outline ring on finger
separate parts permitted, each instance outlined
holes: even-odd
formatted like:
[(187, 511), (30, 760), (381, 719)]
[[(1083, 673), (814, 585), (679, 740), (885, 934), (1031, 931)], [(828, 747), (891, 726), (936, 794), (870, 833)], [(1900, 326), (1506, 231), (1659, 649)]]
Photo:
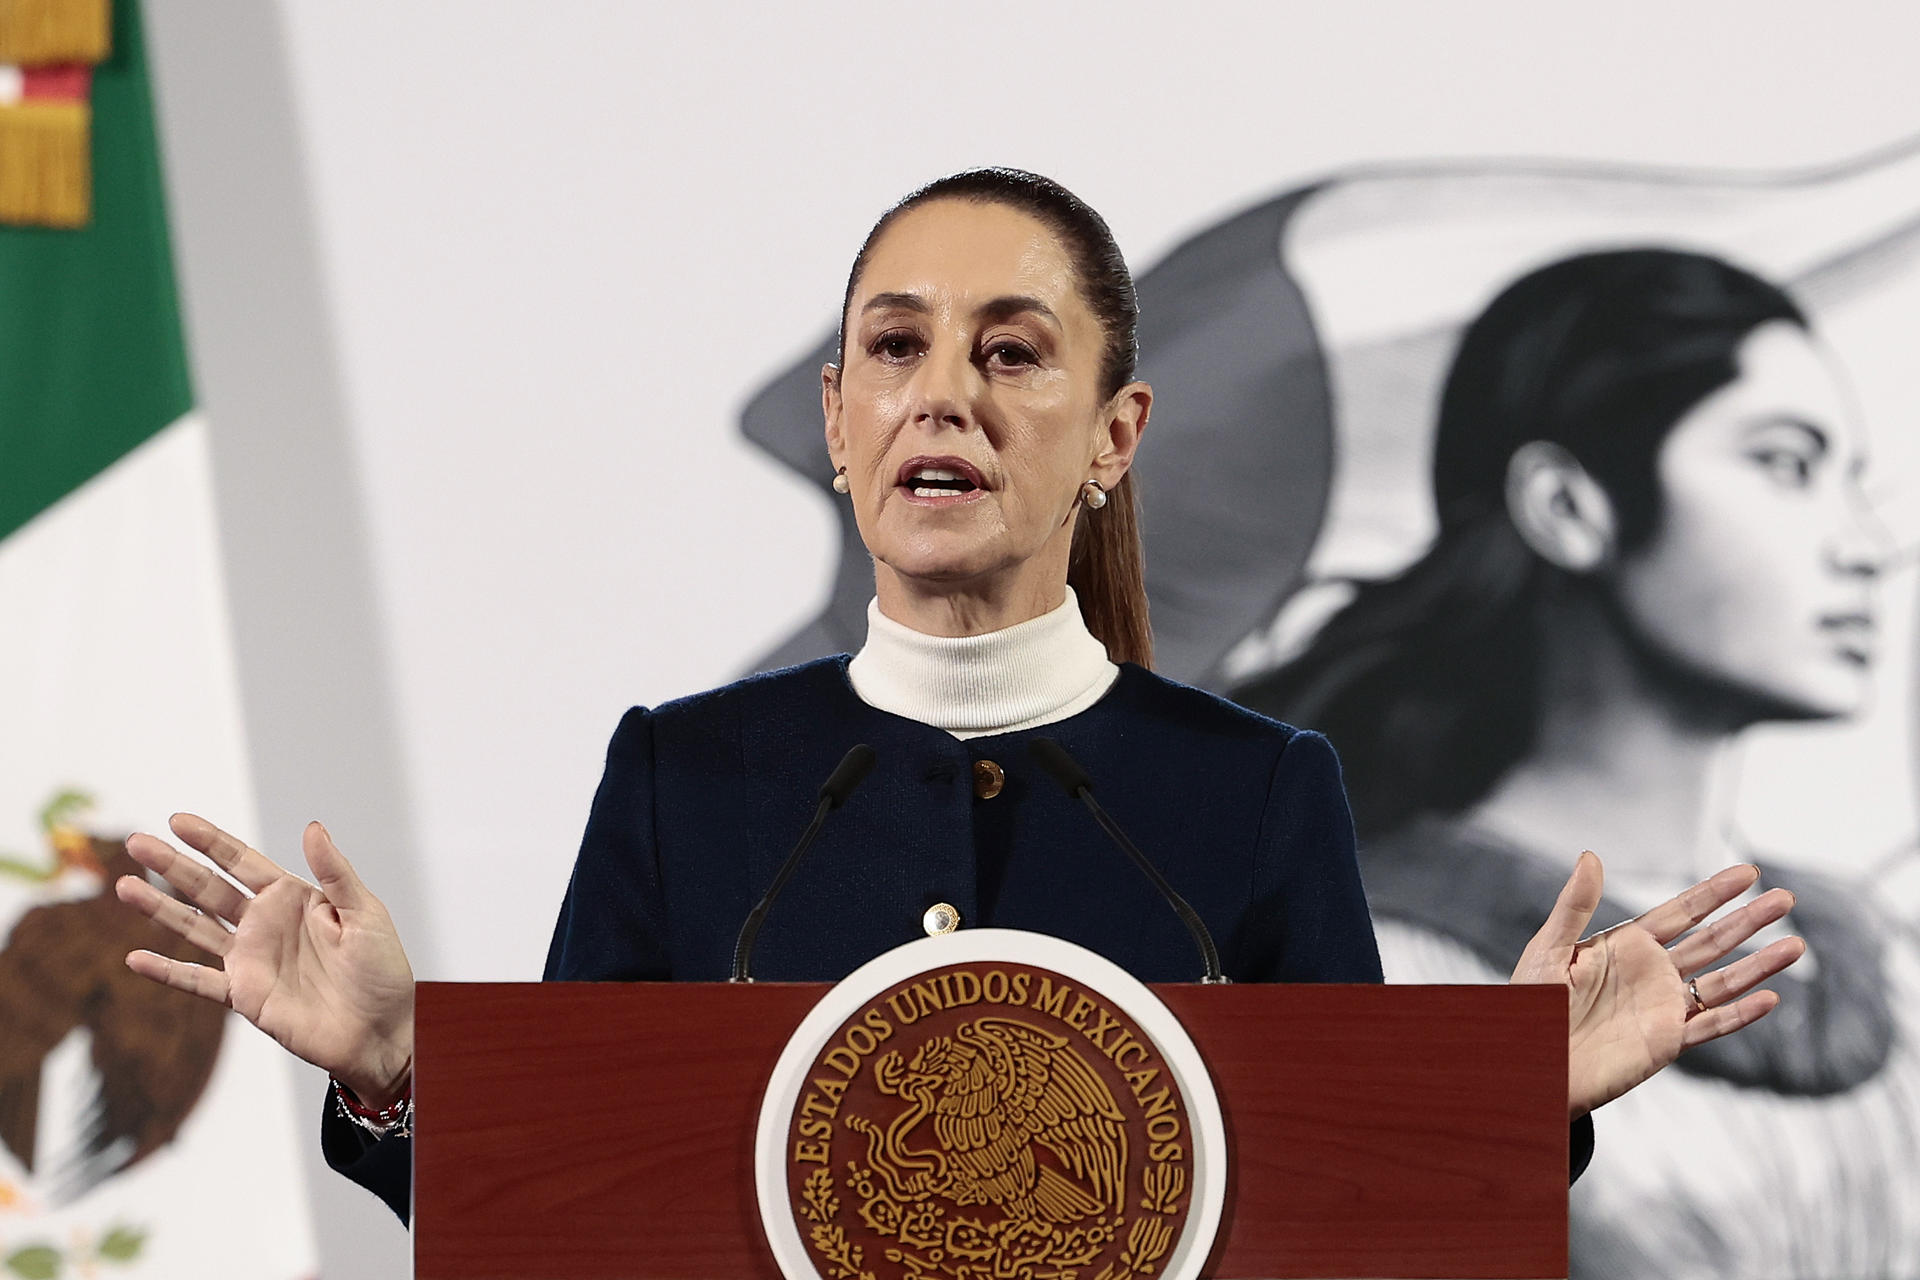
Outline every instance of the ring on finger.
[(1692, 978), (1686, 984), (1686, 990), (1691, 1002), (1691, 1008), (1688, 1015), (1689, 1017), (1707, 1010), (1709, 1006), (1699, 991), (1697, 978)]

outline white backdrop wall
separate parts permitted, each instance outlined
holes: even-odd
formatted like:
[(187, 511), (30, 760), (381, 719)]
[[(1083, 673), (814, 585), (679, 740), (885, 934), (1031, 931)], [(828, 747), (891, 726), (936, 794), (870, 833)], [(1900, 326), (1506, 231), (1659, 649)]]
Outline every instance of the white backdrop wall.
[[(1831, 163), (1920, 133), (1912, 67), (1920, 10), (1905, 5), (1432, 3), (769, 7), (407, 0), (232, 6), (209, 0), (152, 0), (148, 16), (182, 281), (201, 400), (214, 424), (219, 499), (266, 848), (289, 854), (303, 819), (320, 815), (394, 905), (423, 978), (535, 978), (608, 735), (622, 710), (727, 681), (814, 613), (837, 561), (837, 530), (823, 498), (747, 445), (736, 426), (744, 400), (831, 324), (851, 253), (880, 209), (921, 180), (978, 163), (1012, 164), (1055, 175), (1107, 214), (1137, 270), (1202, 225), (1316, 175), (1370, 161), (1528, 157), (1754, 169)], [(316, 1177), (328, 1275), (403, 1275), (406, 1236), (370, 1197)]]

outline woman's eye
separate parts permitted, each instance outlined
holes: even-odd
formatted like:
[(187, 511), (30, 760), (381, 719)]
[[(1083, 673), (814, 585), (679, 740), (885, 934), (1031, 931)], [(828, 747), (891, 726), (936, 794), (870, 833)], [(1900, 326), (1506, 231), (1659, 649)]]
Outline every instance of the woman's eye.
[(913, 335), (895, 332), (880, 335), (869, 347), (870, 353), (879, 358), (891, 361), (902, 361), (910, 358), (918, 351), (918, 341)]
[(1800, 453), (1784, 449), (1757, 450), (1750, 456), (1774, 482), (1784, 487), (1795, 488), (1806, 488), (1811, 483), (1814, 467), (1813, 460)]
[(1021, 343), (1004, 341), (992, 345), (986, 353), (989, 363), (1005, 368), (1021, 368), (1033, 365), (1038, 363), (1038, 356), (1031, 348)]

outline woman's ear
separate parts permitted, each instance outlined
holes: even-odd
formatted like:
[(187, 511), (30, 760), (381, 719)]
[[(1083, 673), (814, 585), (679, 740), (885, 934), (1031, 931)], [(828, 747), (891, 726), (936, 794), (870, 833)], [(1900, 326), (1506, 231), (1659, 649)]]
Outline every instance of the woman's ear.
[(1132, 382), (1121, 388), (1105, 406), (1102, 435), (1098, 441), (1098, 451), (1093, 460), (1091, 477), (1111, 491), (1129, 468), (1148, 424), (1153, 396), (1152, 388), (1144, 382)]
[(842, 418), (841, 369), (831, 362), (823, 363), (821, 370), (822, 404), (826, 443), (832, 460), (838, 467), (843, 441)]
[(1616, 550), (1616, 521), (1609, 496), (1569, 451), (1553, 443), (1534, 441), (1522, 445), (1509, 459), (1505, 491), (1507, 510), (1512, 523), (1530, 549), (1550, 563), (1575, 574), (1593, 572), (1610, 562)]

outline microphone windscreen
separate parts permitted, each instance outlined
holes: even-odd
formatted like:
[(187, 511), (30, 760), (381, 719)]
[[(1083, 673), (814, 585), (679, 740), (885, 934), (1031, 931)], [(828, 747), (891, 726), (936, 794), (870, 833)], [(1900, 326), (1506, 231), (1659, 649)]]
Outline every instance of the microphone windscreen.
[(1091, 793), (1091, 780), (1084, 770), (1058, 742), (1050, 738), (1037, 737), (1029, 741), (1029, 752), (1036, 763), (1071, 797), (1076, 797), (1083, 789)]
[(836, 809), (841, 806), (872, 769), (876, 761), (876, 753), (870, 745), (862, 743), (856, 745), (849, 750), (820, 789), (819, 796), (830, 802), (830, 808)]

